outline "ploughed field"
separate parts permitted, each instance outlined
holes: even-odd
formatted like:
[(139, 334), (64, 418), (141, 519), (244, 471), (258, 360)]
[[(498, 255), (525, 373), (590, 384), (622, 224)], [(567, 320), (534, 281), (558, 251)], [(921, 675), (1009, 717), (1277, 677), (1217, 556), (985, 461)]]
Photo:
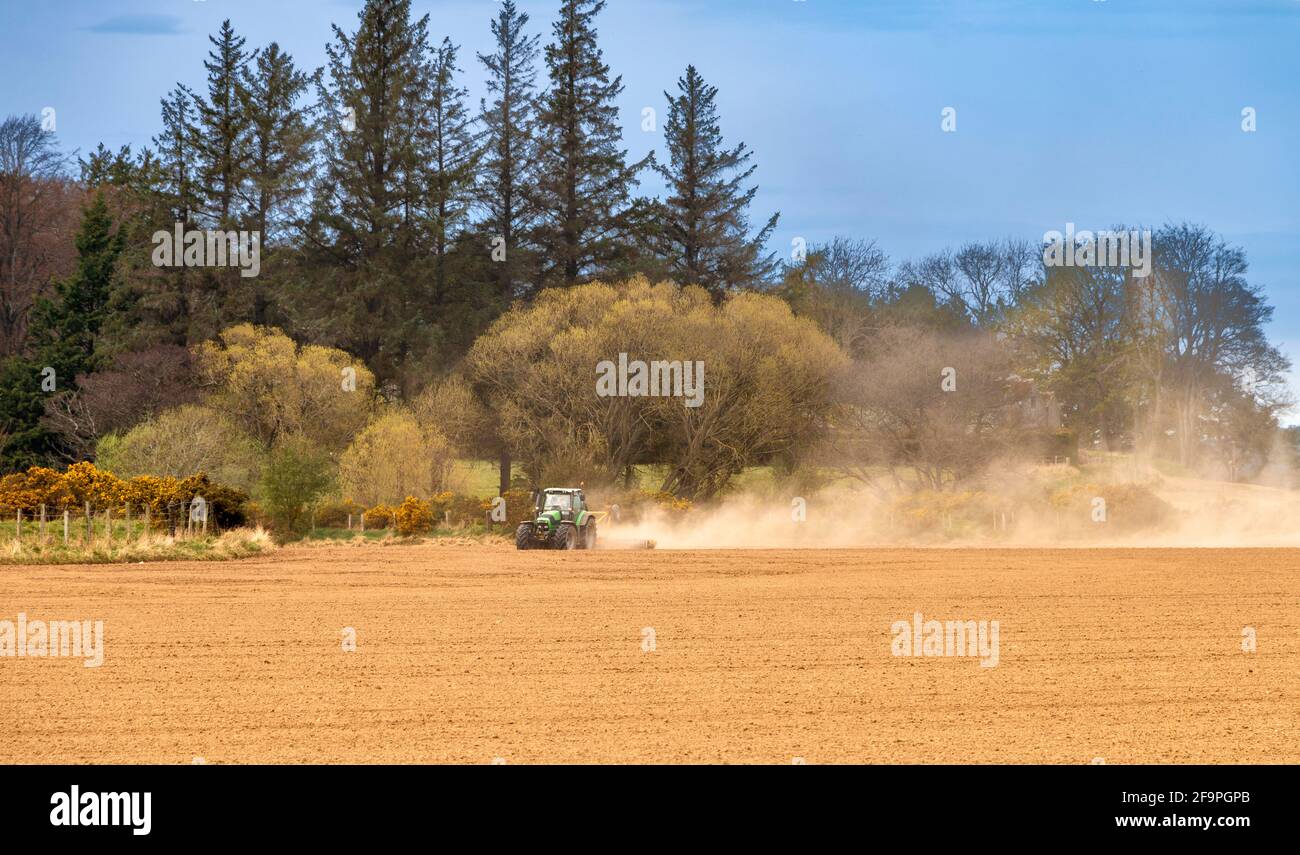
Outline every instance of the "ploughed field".
[[(0, 763), (334, 762), (463, 763), (612, 762), (847, 763), (851, 762), (1300, 763), (1300, 550), (831, 550), (518, 552), (502, 545), (306, 546), (238, 562), (0, 568), (0, 620), (104, 620), (103, 664), (89, 669), (79, 659), (0, 657)], [(911, 624), (918, 611), (924, 620), (998, 621), (997, 665), (982, 668), (979, 656), (893, 656), (895, 621)], [(355, 631), (355, 651), (345, 651), (346, 627)]]

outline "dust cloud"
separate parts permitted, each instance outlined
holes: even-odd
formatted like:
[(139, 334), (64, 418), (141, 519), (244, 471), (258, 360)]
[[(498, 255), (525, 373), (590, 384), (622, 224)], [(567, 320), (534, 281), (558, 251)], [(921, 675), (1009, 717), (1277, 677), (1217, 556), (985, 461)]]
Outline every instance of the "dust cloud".
[(1016, 467), (1001, 469), (968, 490), (916, 494), (838, 487), (803, 496), (773, 491), (733, 494), (714, 504), (682, 513), (652, 508), (635, 520), (610, 521), (602, 530), (603, 548), (633, 547), (653, 540), (659, 549), (773, 549), (891, 547), (1087, 548), (1104, 547), (1300, 547), (1300, 494), (1292, 489), (1293, 475), (1282, 467), (1266, 468), (1256, 485), (1200, 478), (1161, 476), (1148, 466), (1127, 461), (1101, 470), (1084, 472), (1069, 466)]

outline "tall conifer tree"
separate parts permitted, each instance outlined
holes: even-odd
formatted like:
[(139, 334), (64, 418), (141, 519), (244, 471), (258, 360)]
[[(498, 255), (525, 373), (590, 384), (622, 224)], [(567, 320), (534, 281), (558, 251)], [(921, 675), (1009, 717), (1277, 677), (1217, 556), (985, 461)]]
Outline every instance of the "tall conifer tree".
[(633, 165), (626, 164), (626, 150), (620, 148), (621, 135), (616, 100), (623, 90), (621, 76), (611, 79), (597, 42), (594, 19), (605, 6), (604, 0), (564, 0), (553, 28), (554, 42), (544, 49), (550, 82), (539, 112), (539, 162), (535, 197), (542, 216), (536, 235), (546, 260), (542, 283), (571, 285), (599, 272), (619, 255), (624, 221), (638, 171), (652, 161), (652, 155)]
[(513, 0), (506, 0), (490, 26), (496, 46), (493, 54), (477, 54), (488, 73), (487, 86), (491, 98), (481, 102), (480, 119), (483, 130), (483, 154), (478, 179), (478, 200), (485, 213), (483, 225), (494, 253), (495, 298), (502, 309), (519, 294), (532, 254), (526, 240), (536, 221), (536, 210), (528, 193), (536, 178), (537, 149), (534, 138), (536, 110), (536, 64), (541, 36), (527, 34), (528, 14), (519, 11)]
[(465, 106), (467, 90), (456, 85), (458, 47), (445, 38), (433, 54), (430, 77), (429, 110), (425, 125), (429, 158), (426, 168), (428, 195), (427, 206), (434, 267), (433, 304), (438, 307), (447, 300), (448, 256), (453, 241), (467, 224), (478, 157), (472, 119)]
[(198, 116), (196, 146), (200, 158), (206, 214), (216, 228), (227, 228), (234, 225), (235, 209), (248, 168), (248, 137), (249, 125), (245, 111), (244, 77), (249, 56), (244, 48), (245, 38), (237, 36), (228, 19), (223, 22), (218, 36), (208, 36), (213, 48), (204, 64), (207, 74), (207, 96), (196, 99)]
[[(293, 224), (302, 217), (302, 202), (309, 188), (312, 173), (315, 132), (308, 107), (300, 102), (313, 78), (296, 68), (292, 58), (274, 42), (258, 53), (243, 76), (244, 113), (248, 121), (248, 173), (242, 200), (248, 212), (249, 227), (260, 234), (263, 253), (274, 252), (276, 247), (286, 241)], [(252, 284), (252, 321), (257, 324), (268, 324), (268, 289), (258, 276)]]
[(424, 211), (427, 194), (426, 171), (431, 158), (422, 124), (427, 120), (431, 79), (427, 16), (412, 20), (409, 0), (369, 0), (360, 12), (358, 30), (351, 35), (335, 25), (333, 42), (327, 46), (327, 76), (319, 86), (322, 163), (315, 186), (312, 217), (306, 236), (314, 265), (297, 293), (299, 320), (329, 342), (346, 347), (369, 361), (382, 378), (392, 378), (414, 349), (426, 348), (437, 335), (436, 319), (427, 316), (421, 281), (429, 235)]
[(779, 214), (774, 214), (755, 237), (750, 238), (747, 210), (759, 188), (743, 187), (757, 167), (750, 163), (752, 154), (743, 142), (730, 149), (724, 147), (715, 103), (717, 88), (706, 84), (692, 64), (678, 81), (679, 93), (675, 98), (664, 92), (670, 106), (664, 130), (670, 162), (653, 167), (664, 177), (670, 192), (662, 207), (664, 217), (659, 230), (660, 254), (667, 259), (675, 276), (684, 283), (703, 286), (717, 297), (729, 289), (752, 286), (766, 278), (775, 267), (774, 257), (761, 255), (763, 247), (777, 223)]

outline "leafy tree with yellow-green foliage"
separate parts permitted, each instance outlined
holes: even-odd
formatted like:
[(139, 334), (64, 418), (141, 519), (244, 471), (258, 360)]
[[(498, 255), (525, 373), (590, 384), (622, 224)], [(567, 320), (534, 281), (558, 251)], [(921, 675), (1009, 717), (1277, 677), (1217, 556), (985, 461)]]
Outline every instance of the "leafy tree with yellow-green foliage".
[(254, 439), (269, 449), (285, 436), (301, 435), (328, 451), (341, 451), (367, 423), (374, 405), (375, 381), (370, 370), (343, 350), (314, 345), (300, 347), (279, 329), (242, 324), (223, 331), (216, 341), (203, 343), (197, 350), (198, 373), (206, 393), (205, 405), (230, 419)]
[[(464, 362), (466, 378), (490, 413), (498, 438), (524, 466), (533, 481), (610, 482), (627, 475), (633, 465), (656, 463), (669, 467), (660, 489), (692, 500), (717, 496), (744, 467), (796, 460), (825, 432), (831, 405), (831, 379), (846, 358), (834, 342), (810, 321), (795, 317), (785, 301), (752, 293), (736, 294), (717, 305), (705, 289), (637, 279), (615, 286), (597, 283), (542, 292), (534, 303), (511, 310), (477, 341)], [(597, 377), (602, 363), (619, 362), (622, 353), (632, 360), (703, 364), (702, 387), (659, 396), (598, 394)]]

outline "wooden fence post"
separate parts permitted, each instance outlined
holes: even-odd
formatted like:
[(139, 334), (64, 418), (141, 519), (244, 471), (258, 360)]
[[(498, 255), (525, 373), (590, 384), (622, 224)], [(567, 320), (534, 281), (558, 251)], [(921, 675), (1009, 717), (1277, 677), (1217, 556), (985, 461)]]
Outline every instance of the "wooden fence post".
[(69, 535), (69, 511), (65, 508), (63, 515), (63, 543), (65, 547), (68, 545)]
[(40, 506), (40, 526), (39, 531), (42, 544), (46, 541), (46, 533), (47, 515), (46, 506), (43, 502)]
[(83, 542), (87, 547), (92, 543), (93, 535), (93, 517), (90, 502), (86, 501), (84, 504), (84, 527)]
[(17, 509), (16, 522), (16, 540), (21, 542), (23, 513), (21, 508)]
[(113, 537), (112, 527), (111, 506), (105, 510), (105, 517), (106, 539), (108, 545), (111, 549)]

